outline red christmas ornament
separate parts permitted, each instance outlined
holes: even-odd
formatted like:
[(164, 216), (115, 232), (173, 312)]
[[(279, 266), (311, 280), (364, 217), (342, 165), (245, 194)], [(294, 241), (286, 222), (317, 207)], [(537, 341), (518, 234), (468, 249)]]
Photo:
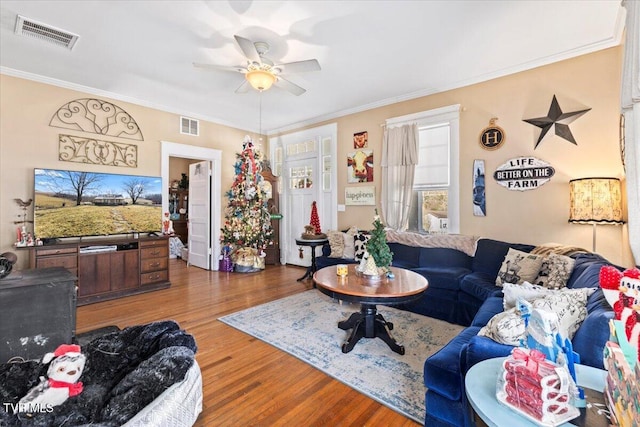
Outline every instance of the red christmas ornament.
[(312, 202), (311, 214), (310, 225), (312, 225), (313, 226), (315, 230), (315, 234), (320, 234), (322, 233), (321, 229), (320, 222), (317, 210), (316, 201)]

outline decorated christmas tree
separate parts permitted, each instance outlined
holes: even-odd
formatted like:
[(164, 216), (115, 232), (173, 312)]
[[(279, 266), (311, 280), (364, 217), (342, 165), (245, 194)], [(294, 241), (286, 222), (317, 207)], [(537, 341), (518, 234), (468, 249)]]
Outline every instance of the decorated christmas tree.
[(221, 242), (223, 246), (228, 246), (233, 253), (242, 249), (245, 254), (248, 249), (252, 249), (256, 256), (264, 256), (264, 250), (272, 241), (273, 230), (271, 226), (271, 220), (266, 198), (262, 184), (263, 178), (261, 174), (261, 153), (256, 150), (250, 138), (246, 135), (242, 152), (236, 154), (235, 173), (235, 179), (230, 189), (226, 194), (228, 201), (228, 205), (225, 211), (225, 220), (222, 230)]
[(374, 228), (370, 233), (370, 237), (366, 244), (367, 253), (373, 258), (377, 267), (380, 268), (387, 269), (391, 264), (393, 255), (387, 243), (385, 230), (376, 209), (373, 224)]

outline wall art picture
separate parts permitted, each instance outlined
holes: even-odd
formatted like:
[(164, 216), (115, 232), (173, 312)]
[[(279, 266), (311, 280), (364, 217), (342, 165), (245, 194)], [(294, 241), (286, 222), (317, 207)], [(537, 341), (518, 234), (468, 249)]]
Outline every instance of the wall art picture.
[(373, 182), (373, 150), (359, 150), (354, 152), (348, 153), (347, 164), (347, 171), (348, 177), (347, 182), (350, 183)]
[(366, 131), (361, 131), (363, 132), (354, 133), (353, 139), (354, 145), (354, 149), (368, 148), (368, 132)]
[(494, 179), (501, 185), (510, 190), (526, 191), (535, 189), (548, 182), (555, 173), (555, 169), (548, 163), (534, 157), (527, 156), (514, 158), (497, 167), (493, 175)]
[(474, 160), (473, 167), (473, 210), (474, 216), (486, 216), (486, 207), (485, 184), (485, 160)]
[(540, 133), (534, 147), (534, 151), (546, 137), (550, 135), (556, 135), (576, 145), (578, 145), (568, 125), (592, 109), (587, 108), (570, 112), (563, 111), (560, 106), (554, 94), (547, 115), (547, 116), (522, 120), (541, 129)]
[(353, 206), (362, 205), (368, 205), (375, 206), (375, 186), (359, 186), (357, 187), (345, 187), (345, 205)]

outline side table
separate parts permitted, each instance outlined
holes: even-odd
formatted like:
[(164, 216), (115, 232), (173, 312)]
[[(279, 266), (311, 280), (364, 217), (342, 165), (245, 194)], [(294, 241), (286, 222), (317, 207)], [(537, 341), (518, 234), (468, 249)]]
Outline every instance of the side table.
[(311, 266), (307, 268), (306, 274), (296, 281), (301, 281), (312, 276), (317, 270), (315, 249), (317, 246), (321, 246), (328, 243), (328, 239), (324, 238), (325, 239), (295, 239), (297, 246), (306, 246), (311, 248)]
[[(532, 422), (498, 401), (496, 397), (496, 381), (503, 362), (507, 358), (501, 357), (482, 361), (472, 367), (465, 376), (465, 389), (468, 400), (475, 413), (490, 427), (514, 426), (523, 427), (535, 427), (539, 425)], [(603, 391), (607, 372), (603, 370), (584, 365), (577, 364), (576, 369), (576, 374), (578, 385), (591, 390), (585, 390), (587, 402), (591, 401), (589, 392), (593, 390), (599, 392)], [(586, 421), (581, 419), (585, 415), (581, 409), (582, 416), (561, 425), (563, 427), (573, 427), (577, 425), (594, 426), (608, 425), (606, 417), (598, 416), (592, 423), (590, 414), (586, 414)]]

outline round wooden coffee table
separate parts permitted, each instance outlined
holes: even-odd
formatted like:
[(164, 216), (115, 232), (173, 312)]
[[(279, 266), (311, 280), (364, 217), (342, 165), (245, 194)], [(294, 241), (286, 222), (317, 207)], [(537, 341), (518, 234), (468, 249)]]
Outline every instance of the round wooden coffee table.
[(402, 355), (405, 351), (403, 346), (397, 343), (388, 332), (393, 329), (393, 324), (385, 320), (381, 314), (377, 313), (376, 304), (389, 305), (395, 305), (407, 302), (418, 298), (424, 293), (428, 286), (427, 279), (413, 271), (390, 267), (395, 277), (391, 279), (385, 277), (376, 281), (356, 275), (355, 265), (351, 264), (348, 268), (348, 275), (344, 277), (338, 276), (336, 266), (331, 266), (320, 269), (314, 274), (313, 278), (319, 289), (333, 298), (362, 304), (360, 312), (354, 313), (347, 319), (338, 323), (338, 327), (343, 330), (352, 330), (351, 334), (347, 340), (342, 346), (342, 353), (348, 353), (361, 338), (380, 338), (394, 351)]

